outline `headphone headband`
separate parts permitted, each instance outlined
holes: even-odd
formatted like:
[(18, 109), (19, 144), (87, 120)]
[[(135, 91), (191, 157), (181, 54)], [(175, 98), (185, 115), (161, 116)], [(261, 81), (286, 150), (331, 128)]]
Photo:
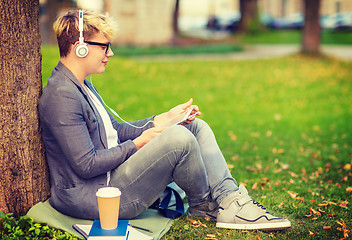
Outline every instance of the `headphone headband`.
[(79, 34), (80, 32), (79, 40), (79, 44), (76, 46), (75, 51), (76, 55), (83, 58), (83, 57), (87, 56), (88, 52), (88, 48), (86, 44), (84, 43), (83, 30), (84, 32), (83, 15), (83, 10), (79, 10)]
[(79, 10), (79, 25), (80, 39), (80, 41), (82, 37), (83, 38), (84, 25), (83, 24), (83, 10)]

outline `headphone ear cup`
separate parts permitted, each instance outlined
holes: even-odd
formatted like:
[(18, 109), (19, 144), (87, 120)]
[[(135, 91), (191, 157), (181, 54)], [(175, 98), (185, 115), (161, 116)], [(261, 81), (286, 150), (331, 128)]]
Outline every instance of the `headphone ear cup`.
[(79, 43), (75, 48), (76, 57), (77, 56), (82, 58), (87, 56), (88, 52), (88, 48), (86, 44), (84, 43)]

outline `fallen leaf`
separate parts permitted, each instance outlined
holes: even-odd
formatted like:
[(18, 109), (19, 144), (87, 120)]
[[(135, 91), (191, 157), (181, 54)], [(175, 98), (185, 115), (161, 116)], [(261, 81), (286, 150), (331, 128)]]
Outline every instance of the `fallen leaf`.
[(323, 226), (323, 229), (326, 230), (330, 230), (331, 228), (331, 226)]
[(344, 170), (351, 170), (351, 164), (347, 163), (349, 164), (345, 164), (343, 167)]
[(283, 149), (278, 149), (278, 153), (281, 154), (285, 152), (285, 150)]
[(234, 168), (234, 165), (227, 163), (227, 167), (230, 169)]
[(289, 165), (287, 164), (283, 164), (281, 168), (285, 170), (289, 168)]
[(257, 168), (260, 172), (261, 172), (263, 168), (261, 164), (257, 163), (255, 164)]
[(322, 206), (327, 207), (329, 205), (333, 205), (337, 206), (338, 204), (334, 202), (325, 200), (324, 199), (323, 204), (318, 204), (318, 206)]
[(280, 114), (276, 114), (275, 113), (274, 118), (276, 121), (280, 121), (281, 119), (281, 115)]
[(346, 200), (344, 201), (342, 201), (339, 206), (345, 208), (347, 208), (348, 201)]
[(248, 166), (246, 167), (246, 171), (253, 172), (257, 171), (256, 170), (255, 168), (252, 168)]
[(350, 193), (351, 191), (352, 193), (352, 187), (348, 187), (347, 186), (346, 191)]
[[(304, 215), (304, 216), (308, 217), (315, 216), (313, 217), (319, 216), (322, 214), (318, 211), (312, 208), (308, 209), (310, 210), (310, 214), (308, 215)], [(312, 220), (316, 219), (317, 218), (313, 218)]]
[(187, 219), (190, 223), (191, 221), (191, 224), (195, 227), (201, 227), (199, 226), (208, 227), (206, 225), (202, 223), (198, 220)]
[(344, 235), (344, 238), (342, 239), (347, 239), (348, 237), (348, 232), (352, 231), (349, 229), (344, 221), (337, 221), (335, 222), (342, 226), (342, 230), (341, 228), (337, 228), (337, 230), (342, 231)]
[(320, 209), (318, 209), (319, 212), (324, 213), (326, 212)]
[(290, 196), (295, 199), (301, 199), (298, 197), (298, 193), (295, 193), (291, 191), (287, 191)]
[(323, 201), (326, 203), (318, 204), (318, 206), (323, 207), (327, 208), (326, 207), (330, 204), (327, 203), (327, 201)]
[(205, 239), (216, 239), (216, 236), (212, 234), (207, 234), (206, 236), (207, 238)]
[(295, 173), (291, 171), (289, 171), (289, 174), (293, 177), (297, 177), (299, 176)]
[(315, 234), (313, 232), (309, 231), (309, 236), (315, 236)]
[(237, 139), (237, 135), (236, 135), (231, 131), (229, 131), (228, 134), (230, 138), (232, 141), (236, 141)]
[(252, 190), (258, 189), (257, 188), (257, 183), (256, 183), (252, 186)]
[(239, 159), (239, 155), (237, 153), (236, 155), (231, 157), (232, 162), (233, 161), (237, 161)]

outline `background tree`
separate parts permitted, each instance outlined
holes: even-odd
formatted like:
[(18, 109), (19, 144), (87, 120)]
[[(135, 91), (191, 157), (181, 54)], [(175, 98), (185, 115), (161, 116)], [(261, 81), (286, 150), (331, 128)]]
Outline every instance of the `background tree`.
[(40, 35), (39, 30), (39, 0), (18, 0), (6, 1), (2, 0), (0, 4), (0, 101), (1, 108), (0, 139), (0, 211), (13, 212), (17, 216), (23, 214), (32, 206), (38, 202), (47, 199), (49, 194), (49, 184), (47, 167), (45, 160), (39, 125), (37, 107), (42, 88), (41, 71)]
[(258, 31), (260, 26), (259, 15), (258, 4), (258, 0), (240, 0), (239, 2), (240, 6), (241, 18), (239, 24), (238, 31), (241, 33), (245, 33)]
[(180, 0), (175, 0), (175, 7), (173, 13), (173, 35), (174, 41), (176, 40), (179, 34), (178, 20), (179, 16), (179, 12)]
[(77, 5), (76, 1), (70, 0), (46, 0), (45, 2), (41, 4), (40, 8), (41, 10), (40, 29), (42, 36), (42, 44), (47, 44), (56, 45), (57, 43), (56, 35), (55, 34), (52, 26), (60, 12), (64, 10), (73, 9), (77, 7)]
[(320, 49), (320, 33), (321, 31), (319, 14), (320, 12), (320, 7), (321, 1), (319, 0), (304, 0), (304, 13), (305, 21), (303, 29), (302, 38), (301, 51), (304, 53), (314, 54), (318, 54), (320, 52), (319, 47)]

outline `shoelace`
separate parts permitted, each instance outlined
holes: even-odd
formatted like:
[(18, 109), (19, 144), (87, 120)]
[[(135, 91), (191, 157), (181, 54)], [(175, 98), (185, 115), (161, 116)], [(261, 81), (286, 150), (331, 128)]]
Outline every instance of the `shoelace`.
[(253, 203), (253, 204), (257, 205), (257, 206), (266, 211), (266, 213), (269, 213), (264, 206), (260, 204), (260, 203), (253, 200), (252, 199)]

